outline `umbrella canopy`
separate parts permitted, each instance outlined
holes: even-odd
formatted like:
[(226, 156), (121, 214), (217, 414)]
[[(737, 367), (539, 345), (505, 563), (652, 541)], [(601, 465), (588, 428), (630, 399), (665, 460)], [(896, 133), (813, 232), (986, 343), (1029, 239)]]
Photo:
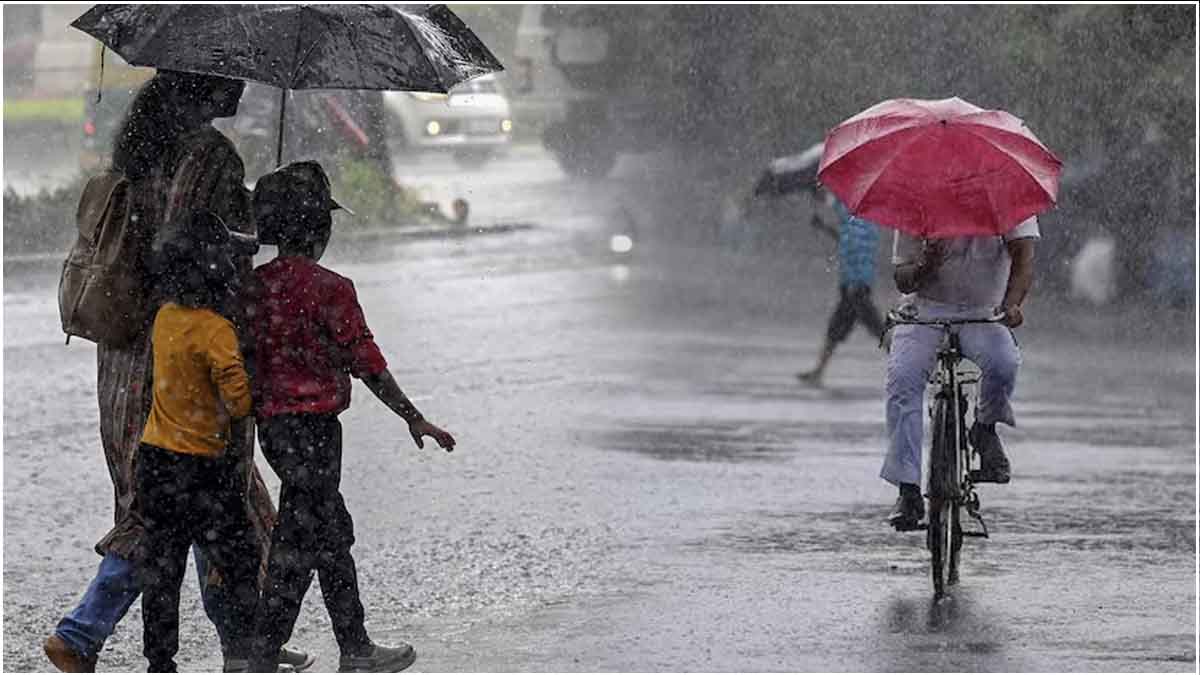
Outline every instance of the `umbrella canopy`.
[(454, 85), (478, 75), (503, 70), (501, 64), (463, 22), (443, 5), (432, 6), (420, 13), (408, 13), (385, 5), (310, 5), (104, 4), (95, 6), (70, 24), (105, 44), (132, 65), (218, 75), (261, 82), (287, 89), (350, 89), (403, 90), (447, 93)]
[(818, 174), (820, 181), (846, 204), (853, 214), (920, 238), (1001, 235), (1030, 217), (1052, 208), (1057, 200), (1062, 163), (1017, 117), (1003, 111), (985, 110), (958, 98), (939, 100), (898, 99), (882, 102), (836, 126), (827, 136)]
[(446, 93), (457, 84), (477, 76), (502, 70), (502, 65), (475, 34), (444, 5), (434, 5), (416, 14), (385, 5), (224, 5), (178, 4), (164, 5), (104, 4), (95, 6), (70, 25), (94, 37), (132, 65), (192, 72), (261, 82), (287, 89), (348, 89), (393, 90)]
[(754, 186), (753, 196), (769, 196), (776, 197), (800, 191), (813, 191), (817, 186), (817, 171), (824, 148), (824, 143), (818, 143), (798, 154), (777, 158), (771, 161)]

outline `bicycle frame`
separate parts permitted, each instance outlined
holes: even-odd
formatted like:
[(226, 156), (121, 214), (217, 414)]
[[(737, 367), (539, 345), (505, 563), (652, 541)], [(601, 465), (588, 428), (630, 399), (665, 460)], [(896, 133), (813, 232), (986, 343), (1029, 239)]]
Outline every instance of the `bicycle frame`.
[[(958, 500), (970, 491), (969, 470), (969, 449), (966, 436), (965, 419), (968, 403), (963, 385), (977, 384), (979, 378), (961, 367), (963, 358), (957, 334), (947, 330), (937, 354), (937, 367), (931, 373), (930, 383), (935, 389), (930, 405), (929, 415), (932, 423), (936, 413), (936, 406), (939, 400), (947, 402), (953, 431), (952, 446), (956, 451), (952, 457), (937, 458), (944, 462), (941, 474), (933, 470), (934, 453), (930, 455), (931, 465), (926, 497)], [(938, 449), (931, 446), (931, 453)]]

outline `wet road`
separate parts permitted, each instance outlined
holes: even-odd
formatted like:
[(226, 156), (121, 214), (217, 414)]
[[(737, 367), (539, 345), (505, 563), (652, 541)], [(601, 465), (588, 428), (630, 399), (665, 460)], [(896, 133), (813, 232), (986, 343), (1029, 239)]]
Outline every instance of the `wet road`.
[[(1025, 356), (1016, 406), (1020, 427), (1002, 432), (1015, 468), (1011, 485), (980, 488), (993, 539), (968, 541), (961, 584), (949, 601), (933, 606), (922, 536), (892, 534), (881, 522), (895, 496), (877, 477), (883, 439), (882, 354), (859, 333), (838, 352), (823, 390), (801, 387), (792, 374), (814, 360), (835, 294), (819, 248), (811, 261), (743, 260), (722, 252), (673, 244), (641, 207), (647, 193), (667, 189), (669, 182), (650, 161), (626, 161), (611, 181), (568, 182), (542, 154), (526, 152), (498, 162), (471, 181), (443, 163), (400, 170), (448, 196), (467, 194), (477, 219), (534, 224), (535, 228), (488, 236), (403, 242), (380, 234), (344, 239), (329, 264), (355, 280), (369, 320), (399, 379), (431, 418), (456, 433), (460, 449), (451, 455), (413, 449), (402, 424), (357, 384), (346, 425), (345, 493), (354, 517), (368, 628), (377, 640), (406, 639), (417, 645), (417, 671), (875, 671), (1191, 671), (1195, 664), (1195, 425), (1194, 316), (1171, 316), (1147, 329), (1140, 314), (1118, 321), (1060, 303), (1034, 302), (1019, 336)], [(50, 270), (5, 273), (4, 664), (7, 670), (44, 670), (39, 643), (83, 589), (98, 561), (90, 546), (111, 524), (111, 491), (98, 444), (92, 347), (61, 344)], [(181, 664), (187, 669), (220, 669), (215, 640), (190, 576), (185, 583)], [(318, 591), (309, 594), (294, 640), (320, 654), (319, 667), (334, 669), (337, 656)], [(135, 608), (102, 655), (100, 670), (142, 669), (139, 610)], [(630, 257), (608, 251), (609, 236), (629, 230), (631, 216), (643, 235)]]

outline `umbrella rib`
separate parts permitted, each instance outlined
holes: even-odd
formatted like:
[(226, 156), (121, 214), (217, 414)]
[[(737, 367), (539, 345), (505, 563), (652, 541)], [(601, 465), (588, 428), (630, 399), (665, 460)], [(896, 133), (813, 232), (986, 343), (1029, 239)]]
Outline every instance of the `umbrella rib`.
[(368, 88), (364, 86), (366, 78), (363, 77), (362, 58), (360, 57), (361, 49), (357, 40), (357, 36), (344, 16), (338, 15), (337, 18), (346, 30), (347, 36), (353, 50), (354, 58), (359, 80), (359, 88)]
[(133, 53), (128, 60), (132, 65), (133, 58), (138, 58), (132, 55), (139, 53), (151, 40), (158, 32), (163, 25), (169, 22), (169, 19), (179, 11), (179, 6), (174, 6), (168, 8), (159, 15), (155, 23), (154, 30), (146, 32), (145, 36), (141, 39), (135, 42)]
[(449, 87), (446, 86), (441, 73), (433, 62), (433, 58), (428, 58), (424, 42), (410, 19), (411, 14), (393, 9), (400, 15), (401, 23), (406, 29), (413, 40), (417, 48), (422, 54), (426, 55), (431, 69), (441, 89), (438, 93), (449, 94)]
[[(877, 124), (879, 120), (885, 119), (898, 118), (910, 120), (911, 123), (896, 126), (887, 130), (887, 132), (876, 137), (831, 160), (829, 164), (833, 163), (862, 146), (876, 141), (885, 139), (892, 134), (901, 132), (927, 124), (927, 121), (913, 116), (897, 115), (893, 114), (878, 118), (865, 119), (840, 125), (834, 131), (843, 131), (870, 124)], [(828, 138), (825, 142), (828, 148)]]
[(307, 6), (301, 6), (300, 11), (300, 20), (298, 24), (295, 50), (293, 71), (287, 88), (294, 89), (299, 77), (300, 70), (318, 46), (319, 41), (314, 39), (302, 55), (300, 54), (301, 46), (301, 39), (303, 32), (305, 12), (310, 11)]
[[(963, 131), (979, 139), (993, 148), (1013, 159), (1014, 163), (1045, 192), (1049, 193), (1038, 178), (1029, 169), (1018, 155), (1007, 149), (997, 144), (991, 139), (966, 125), (962, 125)], [(1061, 165), (1059, 160), (1043, 148), (1024, 136), (1004, 130), (995, 128), (988, 128), (993, 131), (1019, 139), (1033, 145), (1044, 152)]]
[[(890, 168), (892, 160), (911, 145), (920, 140), (922, 136), (919, 134), (912, 134), (912, 138), (907, 139), (905, 143), (894, 152), (892, 156), (873, 177), (869, 186), (863, 193), (859, 199), (856, 206), (864, 203), (872, 192), (879, 186), (880, 182), (878, 179)], [(863, 146), (859, 146), (850, 152), (846, 153), (843, 157), (855, 152)], [(922, 225), (924, 225), (924, 213), (922, 210)], [(883, 139), (872, 139), (869, 143)], [(857, 215), (852, 212), (851, 210), (852, 215)]]
[[(857, 203), (862, 203), (875, 185), (879, 177), (889, 168), (891, 161), (913, 143), (920, 139), (920, 134), (913, 133), (911, 138), (905, 140), (903, 144), (896, 148), (892, 155), (872, 177), (871, 186), (859, 199)], [(871, 139), (843, 154), (825, 166), (826, 171), (835, 164), (875, 143), (892, 139), (894, 134), (890, 134)], [(904, 133), (915, 129), (919, 131), (919, 127), (908, 127), (893, 133)]]

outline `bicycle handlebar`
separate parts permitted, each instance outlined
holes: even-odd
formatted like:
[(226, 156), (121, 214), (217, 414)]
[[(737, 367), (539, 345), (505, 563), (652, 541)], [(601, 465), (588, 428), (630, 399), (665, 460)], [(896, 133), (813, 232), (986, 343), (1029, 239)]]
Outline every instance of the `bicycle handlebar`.
[(969, 319), (952, 318), (930, 319), (917, 319), (916, 307), (911, 307), (911, 312), (902, 311), (904, 307), (890, 309), (886, 316), (883, 332), (880, 339), (880, 344), (883, 348), (886, 336), (892, 328), (898, 325), (926, 325), (939, 326), (948, 330), (950, 326), (972, 324), (993, 324), (1003, 322), (1007, 316), (1005, 312), (1000, 312), (990, 317)]
[(932, 325), (947, 326), (956, 325), (1002, 323), (1006, 317), (1006, 313), (1002, 312), (989, 317), (966, 319), (957, 318), (923, 319), (909, 318), (892, 309), (887, 313), (887, 325)]

